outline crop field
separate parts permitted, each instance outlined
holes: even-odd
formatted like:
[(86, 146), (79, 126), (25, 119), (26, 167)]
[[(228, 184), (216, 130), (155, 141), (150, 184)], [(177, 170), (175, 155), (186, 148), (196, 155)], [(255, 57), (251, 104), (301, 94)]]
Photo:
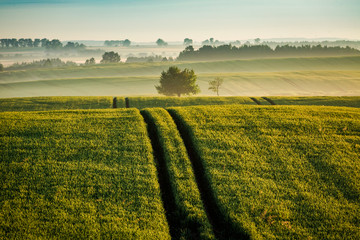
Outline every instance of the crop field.
[[(85, 98), (54, 98), (14, 99), (24, 105), (15, 113), (10, 100), (1, 109), (0, 118), (0, 235), (8, 239), (181, 239), (360, 239), (360, 181), (360, 109), (352, 107), (307, 106), (259, 106), (249, 97), (160, 98), (128, 97), (130, 106), (142, 109), (82, 109), (96, 106), (111, 107), (113, 97)], [(334, 105), (342, 105), (341, 101), (356, 102), (358, 98), (341, 98), (319, 97), (307, 99), (309, 103), (314, 100)], [(56, 110), (60, 106), (79, 110)], [(118, 104), (126, 102), (123, 97), (117, 97)], [(283, 98), (269, 97), (277, 103)], [(264, 98), (254, 97), (269, 104)], [(212, 106), (185, 106), (199, 104)]]
[(135, 109), (120, 110), (84, 110), (37, 112), (10, 112), (0, 113), (0, 159), (0, 237), (7, 239), (171, 239), (161, 199), (158, 179), (150, 141), (147, 135), (146, 126), (139, 111)]
[(357, 108), (288, 106), (210, 106), (199, 106), (197, 107), (173, 108), (169, 110), (179, 128), (188, 149), (194, 153), (204, 180), (208, 185), (208, 190), (221, 219), (228, 226), (227, 232), (249, 235), (253, 239), (360, 239), (360, 224), (359, 220), (360, 210), (360, 134), (360, 112)]
[(177, 66), (182, 69), (186, 68), (193, 69), (197, 75), (202, 95), (211, 96), (215, 94), (208, 89), (208, 82), (217, 77), (224, 78), (224, 83), (220, 90), (220, 96), (278, 96), (283, 95), (306, 96), (319, 96), (323, 95), (334, 96), (353, 96), (360, 95), (360, 73), (359, 69), (360, 57), (316, 57), (312, 58), (284, 58), (198, 62), (176, 62), (132, 63), (106, 64), (99, 64), (92, 66), (85, 66), (54, 68), (47, 68), (4, 71), (0, 73), (0, 98), (16, 97), (47, 96), (57, 96), (61, 95), (72, 96), (132, 96), (157, 95), (154, 85), (158, 84), (161, 72), (172, 66)]
[[(9, 111), (40, 111), (59, 110), (82, 109), (105, 109), (112, 108), (113, 101), (113, 97), (30, 97), (26, 98), (0, 98), (0, 112)], [(118, 109), (125, 106), (124, 98), (119, 98), (118, 96), (117, 100), (118, 104)]]
[(250, 98), (246, 97), (180, 97), (182, 98), (176, 97), (129, 97), (129, 107), (132, 107), (140, 109), (146, 108), (157, 107), (161, 107), (165, 108), (167, 107), (182, 106), (205, 105), (224, 105), (239, 104), (243, 104), (256, 105)]
[(351, 107), (355, 107), (359, 108), (360, 106), (360, 97), (356, 96), (350, 97), (325, 97), (321, 96), (323, 97), (268, 97), (272, 100), (278, 105), (311, 105), (332, 106), (340, 106)]
[[(256, 100), (261, 105), (271, 105), (270, 100), (276, 105), (312, 105), (335, 106), (360, 107), (360, 97), (308, 97), (310, 96), (305, 97), (205, 97), (200, 97), (127, 97), (128, 107), (141, 109), (159, 107), (164, 108), (182, 106), (211, 105), (237, 105), (241, 104), (250, 105), (257, 105)], [(113, 108), (113, 97), (38, 97), (16, 98), (0, 98), (0, 112), (11, 111), (39, 111), (60, 110), (83, 109), (106, 109)], [(116, 97), (116, 108), (126, 108), (125, 97)], [(269, 100), (268, 102), (265, 98)]]

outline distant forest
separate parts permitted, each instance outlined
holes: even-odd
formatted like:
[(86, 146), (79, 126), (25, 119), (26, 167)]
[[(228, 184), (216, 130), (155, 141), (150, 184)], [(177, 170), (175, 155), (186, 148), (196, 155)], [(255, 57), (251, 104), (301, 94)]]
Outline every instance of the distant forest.
[(289, 45), (298, 47), (307, 45), (314, 46), (318, 45), (330, 47), (338, 47), (336, 46), (342, 47), (346, 47), (348, 46), (352, 48), (359, 49), (360, 51), (360, 41), (339, 40), (338, 40), (334, 41), (297, 41), (289, 42), (291, 41), (285, 42), (265, 41), (262, 42), (262, 44), (267, 45), (274, 49), (277, 46), (282, 46)]
[(8, 70), (20, 70), (35, 68), (49, 68), (68, 67), (73, 67), (78, 65), (74, 62), (70, 61), (62, 61), (62, 60), (58, 58), (54, 58), (52, 59), (42, 59), (44, 60), (35, 61), (27, 63), (26, 62), (20, 63), (16, 63), (6, 68)]
[(168, 58), (160, 56), (161, 55), (154, 55), (156, 56), (139, 57), (137, 57), (131, 56), (127, 58), (126, 63), (141, 62), (160, 62), (173, 61), (175, 60), (171, 57)]
[(18, 39), (14, 38), (9, 39), (5, 38), (4, 39), (0, 39), (0, 47), (3, 48), (36, 48), (40, 47), (48, 49), (83, 49), (86, 47), (84, 44), (80, 44), (76, 42), (68, 42), (65, 46), (60, 40), (56, 39), (50, 40), (46, 38), (40, 39), (22, 38)]
[(230, 44), (228, 45), (215, 46), (207, 45), (203, 46), (196, 50), (191, 46), (186, 47), (185, 50), (180, 53), (177, 60), (182, 61), (202, 60), (227, 59), (257, 58), (260, 57), (281, 57), (294, 56), (298, 57), (317, 56), (351, 55), (360, 55), (360, 51), (356, 49), (348, 47), (331, 47), (318, 45), (314, 46), (307, 45), (297, 46), (284, 45), (282, 46), (278, 45), (273, 49), (267, 45), (245, 45), (237, 47)]
[(112, 47), (116, 47), (120, 46), (129, 47), (131, 45), (131, 41), (128, 39), (124, 39), (126, 40), (107, 40), (104, 42), (104, 46)]

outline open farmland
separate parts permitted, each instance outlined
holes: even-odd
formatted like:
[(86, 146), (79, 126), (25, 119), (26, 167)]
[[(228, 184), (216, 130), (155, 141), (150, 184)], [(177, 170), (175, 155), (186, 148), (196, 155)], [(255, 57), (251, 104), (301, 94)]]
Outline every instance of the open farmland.
[[(271, 105), (273, 102), (273, 105), (312, 105), (335, 106), (360, 107), (360, 97), (328, 97), (324, 96), (318, 97), (180, 97), (120, 97), (116, 97), (116, 108), (123, 108), (127, 107), (140, 109), (149, 108), (160, 107), (164, 108), (180, 106), (213, 105)], [(11, 111), (40, 111), (59, 110), (82, 109), (105, 109), (114, 108), (114, 97), (107, 96), (109, 97), (37, 97), (15, 98), (0, 98), (0, 112)]]
[(273, 96), (277, 95), (312, 96), (328, 95), (333, 96), (353, 96), (360, 95), (360, 73), (359, 69), (360, 57), (330, 57), (262, 59), (202, 62), (177, 62), (131, 63), (107, 64), (99, 64), (92, 66), (84, 66), (53, 68), (39, 68), (20, 70), (6, 70), (0, 73), (0, 96), (4, 98), (17, 97), (46, 96), (132, 96), (157, 95), (154, 85), (158, 84), (161, 72), (172, 66), (193, 69), (198, 77), (198, 83), (201, 90), (201, 94), (213, 96), (215, 94), (208, 89), (208, 82), (217, 77), (224, 78), (224, 83), (220, 90), (220, 96)]
[(0, 236), (10, 239), (170, 239), (169, 231), (160, 195), (160, 190), (150, 142), (143, 119), (138, 110), (100, 110), (0, 113), (0, 158)]
[(249, 234), (252, 239), (360, 239), (359, 225), (360, 205), (360, 186), (358, 180), (360, 176), (360, 132), (360, 110), (353, 108), (316, 107), (288, 107), (226, 106), (210, 107), (202, 106), (200, 107), (174, 108), (169, 110), (180, 128), (187, 147), (193, 154), (205, 182), (211, 192), (209, 201), (215, 202), (213, 206), (221, 213), (222, 222), (226, 222), (227, 232)]
[[(356, 239), (360, 237), (358, 217), (360, 213), (360, 132), (360, 112), (358, 108), (309, 106), (258, 106), (249, 97), (213, 98), (129, 98), (130, 104), (136, 102), (138, 108), (195, 104), (214, 104), (210, 106), (194, 106), (163, 108), (128, 109), (48, 111), (26, 112), (0, 112), (0, 127), (0, 235), (7, 239), (22, 238), (39, 239), (65, 239), (69, 238), (88, 239), (110, 238), (129, 239), (348, 239)], [(80, 108), (88, 105), (76, 98), (59, 98), (56, 104), (46, 105), (47, 101), (54, 102), (52, 98), (22, 99), (34, 105), (32, 110), (40, 110), (43, 103), (49, 109), (66, 100), (72, 108)], [(106, 103), (111, 106), (112, 97), (99, 97)], [(124, 103), (124, 98), (117, 97), (118, 101)], [(337, 101), (327, 101), (331, 104), (337, 105)], [(8, 101), (7, 111), (12, 111)]]
[(322, 96), (320, 97), (269, 97), (270, 99), (274, 101), (275, 104), (280, 105), (310, 105), (331, 106), (336, 106), (355, 107), (359, 108), (360, 106), (360, 98), (359, 96), (347, 97), (334, 97), (336, 96), (329, 97)]
[(129, 103), (129, 107), (134, 107), (139, 109), (157, 107), (163, 107), (161, 108), (180, 106), (206, 105), (221, 105), (244, 104), (248, 104), (253, 105), (255, 104), (250, 98), (246, 97), (181, 97), (183, 98), (175, 97), (129, 97), (128, 99)]
[[(9, 111), (40, 111), (59, 110), (82, 109), (105, 109), (112, 108), (113, 101), (113, 97), (30, 97), (26, 98), (4, 98), (0, 99), (0, 112)], [(118, 108), (125, 107), (124, 98), (119, 98), (118, 96), (117, 101)]]

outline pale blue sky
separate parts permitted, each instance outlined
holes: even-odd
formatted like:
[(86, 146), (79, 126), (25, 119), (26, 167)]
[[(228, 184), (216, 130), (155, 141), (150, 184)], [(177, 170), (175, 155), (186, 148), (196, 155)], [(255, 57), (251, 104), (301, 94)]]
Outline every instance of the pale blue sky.
[(180, 1), (170, 0), (124, 0), (120, 1), (110, 0), (100, 1), (90, 0), (78, 0), (74, 1), (66, 0), (0, 0), (0, 38), (15, 37), (15, 38), (26, 37), (34, 38), (38, 37), (57, 38), (63, 40), (84, 40), (129, 39), (136, 42), (147, 41), (154, 41), (160, 37), (168, 41), (181, 41), (186, 37), (199, 41), (212, 37), (221, 40), (230, 40), (260, 38), (331, 38), (360, 39), (360, 0), (221, 0), (184, 0)]

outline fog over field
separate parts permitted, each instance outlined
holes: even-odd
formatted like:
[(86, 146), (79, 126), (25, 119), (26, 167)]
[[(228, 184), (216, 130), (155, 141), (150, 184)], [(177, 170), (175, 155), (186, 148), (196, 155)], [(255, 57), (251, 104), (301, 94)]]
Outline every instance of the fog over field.
[[(0, 30), (0, 97), (52, 96), (143, 95), (158, 95), (155, 86), (160, 78), (161, 72), (172, 66), (194, 70), (201, 90), (200, 95), (210, 95), (215, 94), (208, 89), (208, 82), (217, 77), (224, 79), (219, 94), (223, 96), (265, 95), (359, 95), (359, 72), (360, 40), (360, 5), (358, 1), (350, 0), (343, 1), (307, 0), (301, 2), (277, 0), (271, 2), (263, 0), (248, 1), (244, 0), (207, 1), (203, 0), (167, 1), (163, 0), (147, 1), (143, 0), (123, 1), (43, 0), (31, 1), (21, 0), (11, 1), (0, 1), (0, 21), (4, 23)], [(104, 53), (116, 53), (119, 58), (112, 63), (104, 61)]]
[(42, 239), (217, 240), (360, 239), (360, 0), (354, 0), (56, 0), (0, 0), (0, 239)]

